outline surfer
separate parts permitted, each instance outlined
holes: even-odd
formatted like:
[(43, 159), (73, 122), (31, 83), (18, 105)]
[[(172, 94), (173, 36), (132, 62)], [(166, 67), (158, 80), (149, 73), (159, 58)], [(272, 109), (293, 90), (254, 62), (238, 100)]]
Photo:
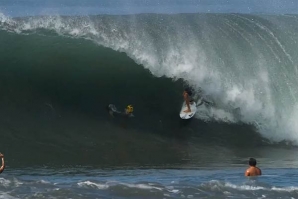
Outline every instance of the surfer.
[(183, 111), (187, 113), (190, 112), (191, 112), (190, 105), (190, 103), (194, 102), (193, 101), (191, 95), (192, 97), (192, 92), (189, 88), (185, 88), (183, 94), (184, 99), (187, 106), (187, 110)]
[(257, 162), (256, 159), (252, 158), (250, 158), (249, 161), (249, 168), (246, 170), (245, 175), (246, 176), (255, 176), (262, 175), (261, 170), (257, 167), (256, 166)]
[(133, 113), (132, 115), (133, 111), (133, 106), (132, 105), (128, 105), (125, 109), (124, 114), (129, 117), (133, 117)]
[(118, 111), (115, 105), (111, 104), (108, 106), (109, 114), (114, 117), (116, 115), (118, 115), (127, 117), (131, 117), (135, 116), (133, 114), (133, 107), (132, 105), (128, 105), (124, 110), (124, 112), (122, 112)]
[(4, 170), (5, 169), (4, 156), (1, 152), (0, 155), (1, 160), (2, 158), (2, 166), (0, 168), (0, 172), (1, 174)]

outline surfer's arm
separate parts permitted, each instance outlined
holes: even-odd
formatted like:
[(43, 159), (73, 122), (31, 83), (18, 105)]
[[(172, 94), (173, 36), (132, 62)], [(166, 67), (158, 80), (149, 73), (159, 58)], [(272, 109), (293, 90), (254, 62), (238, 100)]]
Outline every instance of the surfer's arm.
[(2, 173), (3, 172), (5, 168), (4, 155), (0, 153), (0, 157), (2, 160), (2, 166), (0, 168), (0, 173)]

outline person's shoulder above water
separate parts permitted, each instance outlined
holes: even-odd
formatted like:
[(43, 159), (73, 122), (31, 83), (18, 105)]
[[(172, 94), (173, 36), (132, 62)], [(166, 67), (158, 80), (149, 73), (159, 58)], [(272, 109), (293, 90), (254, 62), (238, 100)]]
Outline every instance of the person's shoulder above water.
[(260, 169), (257, 167), (256, 166), (257, 162), (256, 159), (252, 158), (250, 158), (248, 162), (249, 166), (249, 169), (248, 167), (245, 173), (245, 176), (257, 176), (262, 175), (261, 169)]

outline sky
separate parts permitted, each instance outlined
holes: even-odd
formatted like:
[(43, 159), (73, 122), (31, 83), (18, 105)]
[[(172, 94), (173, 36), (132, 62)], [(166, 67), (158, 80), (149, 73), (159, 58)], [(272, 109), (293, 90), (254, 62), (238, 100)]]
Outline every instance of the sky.
[(148, 13), (229, 13), (253, 13), (276, 14), (298, 14), (298, 0), (0, 0), (0, 12), (6, 15), (14, 17), (15, 16), (51, 15), (80, 15), (103, 14), (125, 14)]

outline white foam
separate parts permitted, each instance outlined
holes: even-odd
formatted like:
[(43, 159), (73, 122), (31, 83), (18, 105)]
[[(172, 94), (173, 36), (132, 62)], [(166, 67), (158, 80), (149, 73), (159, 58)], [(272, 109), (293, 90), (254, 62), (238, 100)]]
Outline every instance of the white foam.
[(9, 187), (11, 183), (11, 181), (3, 178), (0, 178), (0, 186)]
[(52, 184), (48, 181), (44, 180), (39, 180), (41, 181), (37, 181), (37, 183), (44, 184)]
[(225, 183), (225, 186), (228, 187), (239, 190), (266, 190), (266, 188), (259, 186), (243, 185), (236, 185), (229, 183)]
[(17, 199), (17, 197), (14, 197), (10, 195), (9, 194), (4, 192), (0, 192), (0, 199)]
[[(212, 181), (203, 184), (204, 187), (209, 187), (213, 190), (221, 190), (225, 188), (230, 188), (242, 191), (255, 191), (262, 190), (269, 191), (288, 192), (296, 192), (298, 189), (298, 187), (290, 186), (292, 187), (284, 187), (280, 188), (276, 187), (265, 187), (254, 185), (238, 185), (227, 182), (221, 182), (217, 180), (210, 180)], [(226, 194), (227, 194), (231, 193), (226, 191), (225, 190)], [(264, 197), (263, 195), (262, 197)]]
[(162, 191), (164, 189), (159, 187), (158, 187), (145, 184), (136, 184), (122, 183), (118, 183), (125, 186), (126, 186), (130, 188), (135, 188), (149, 190), (153, 189)]
[(294, 192), (298, 191), (298, 187), (296, 187), (290, 186), (292, 187), (288, 187), (282, 188), (272, 187), (272, 190), (283, 192)]
[(109, 188), (110, 186), (107, 184), (96, 183), (89, 181), (84, 181), (86, 182), (81, 182), (77, 183), (78, 185), (78, 186), (83, 187), (90, 186), (88, 187), (92, 186), (90, 187), (96, 187), (97, 189), (104, 190)]
[[(161, 191), (164, 189), (159, 187), (147, 184), (134, 184), (118, 182), (106, 182), (105, 184), (92, 182), (90, 181), (83, 181), (85, 182), (81, 182), (77, 183), (79, 187), (96, 187), (98, 189), (103, 190), (108, 189), (113, 186), (120, 185), (130, 188), (134, 188), (146, 190), (152, 190), (152, 189)], [(177, 190), (172, 190), (168, 192), (176, 193), (179, 191)]]

